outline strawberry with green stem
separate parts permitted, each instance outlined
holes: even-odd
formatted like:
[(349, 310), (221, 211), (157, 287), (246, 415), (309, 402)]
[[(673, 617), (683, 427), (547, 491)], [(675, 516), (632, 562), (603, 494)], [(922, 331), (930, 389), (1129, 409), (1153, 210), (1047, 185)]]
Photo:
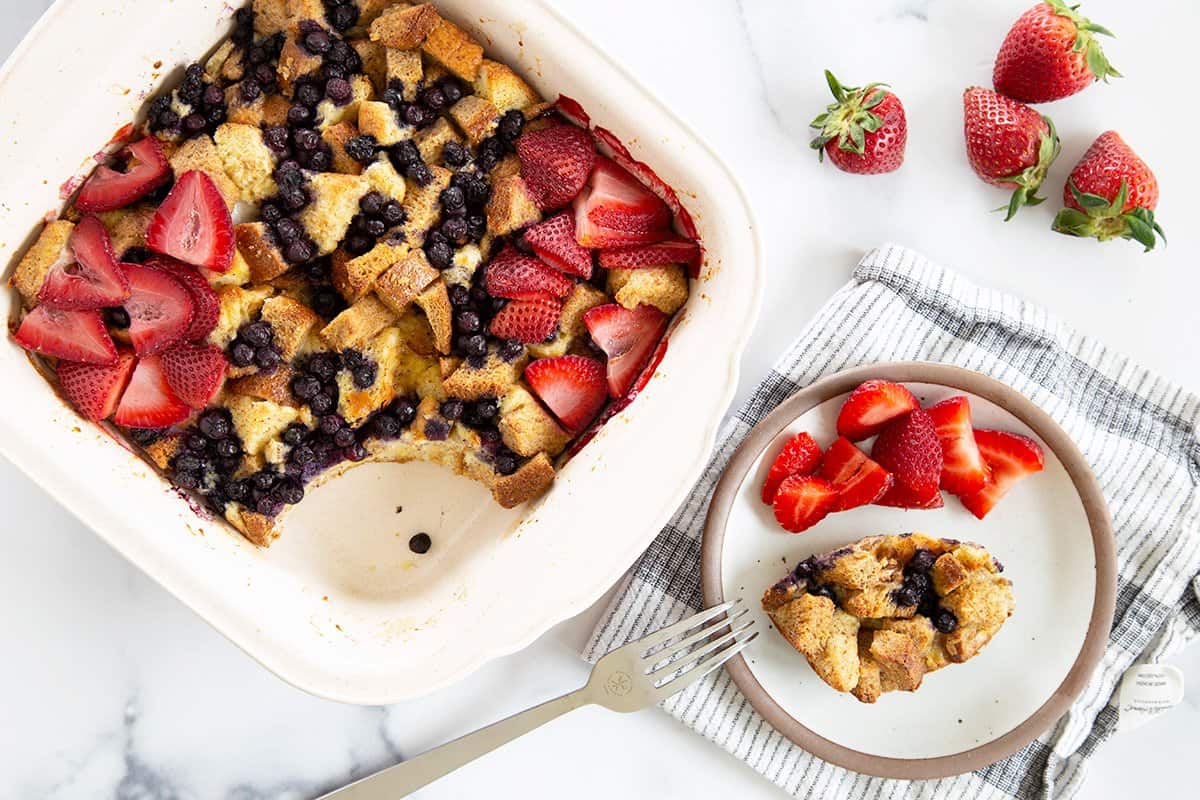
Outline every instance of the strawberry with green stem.
[(895, 94), (883, 88), (887, 84), (871, 83), (864, 87), (844, 87), (830, 71), (826, 69), (825, 76), (835, 101), (809, 125), (821, 132), (811, 141), (811, 148), (818, 150), (822, 161), (826, 155), (841, 170), (857, 174), (879, 174), (893, 171), (902, 165), (907, 137), (907, 125), (903, 105)]
[(1096, 81), (1122, 76), (1108, 61), (1095, 35), (1113, 36), (1112, 32), (1077, 13), (1079, 5), (1069, 6), (1062, 0), (1045, 0), (1024, 13), (1012, 26), (1001, 45), (994, 64), (993, 81), (995, 89), (1002, 94), (1024, 103), (1039, 103), (1052, 101), (1075, 94)]
[(1049, 167), (1060, 152), (1061, 146), (1052, 121), (1028, 106), (985, 88), (971, 87), (964, 91), (964, 134), (969, 162), (978, 176), (990, 185), (1013, 189), (1005, 219), (1009, 220), (1025, 205), (1037, 205), (1045, 200), (1035, 194), (1044, 180)]
[(1114, 130), (1099, 135), (1069, 175), (1063, 194), (1065, 208), (1058, 213), (1053, 224), (1053, 230), (1069, 235), (1095, 238), (1101, 241), (1117, 238), (1131, 239), (1143, 245), (1147, 252), (1153, 249), (1159, 236), (1165, 240), (1165, 234), (1153, 215), (1160, 195), (1157, 179), (1148, 166)]

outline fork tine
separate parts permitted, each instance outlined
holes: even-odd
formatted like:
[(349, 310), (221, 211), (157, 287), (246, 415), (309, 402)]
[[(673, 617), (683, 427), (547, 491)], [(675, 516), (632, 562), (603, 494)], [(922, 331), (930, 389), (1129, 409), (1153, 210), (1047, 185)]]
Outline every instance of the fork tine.
[(635, 643), (641, 647), (638, 651), (641, 656), (645, 656), (651, 648), (679, 635), (681, 635), (703, 623), (733, 608), (742, 602), (740, 598), (709, 608), (647, 636)]
[(682, 647), (675, 650), (663, 661), (648, 670), (647, 674), (653, 676), (660, 676), (679, 667), (688, 662), (699, 659), (716, 650), (720, 649), (731, 641), (737, 639), (738, 635), (744, 633), (754, 626), (756, 620), (750, 619), (744, 621), (737, 627), (693, 650), (689, 651)]
[(683, 690), (719, 668), (742, 651), (758, 637), (758, 631), (753, 631), (748, 637), (739, 641), (705, 661), (694, 663), (687, 669), (668, 679), (655, 687), (656, 701), (661, 701)]
[(745, 621), (744, 616), (749, 612), (749, 608), (741, 606), (728, 613), (724, 619), (710, 621), (693, 634), (677, 642), (669, 642), (645, 657), (643, 661), (652, 662), (652, 667), (656, 667), (660, 663), (671, 658), (686, 649), (712, 636), (717, 632), (725, 628)]

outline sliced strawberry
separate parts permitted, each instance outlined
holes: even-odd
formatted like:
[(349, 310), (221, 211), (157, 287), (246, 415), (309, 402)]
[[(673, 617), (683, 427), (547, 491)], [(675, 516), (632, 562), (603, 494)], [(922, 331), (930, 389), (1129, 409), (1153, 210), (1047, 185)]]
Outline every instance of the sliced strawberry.
[(837, 499), (837, 489), (824, 478), (806, 475), (794, 475), (785, 479), (774, 496), (773, 507), (775, 518), (784, 529), (794, 533), (799, 533), (817, 524), (833, 509)]
[(161, 352), (184, 337), (189, 330), (195, 315), (195, 310), (191, 293), (181, 281), (165, 270), (138, 264), (122, 264), (131, 284), (131, 296), (123, 305), (130, 318), (130, 339), (138, 356)]
[(124, 351), (119, 354), (117, 362), (111, 365), (101, 365), (59, 361), (56, 371), (60, 387), (64, 396), (78, 412), (88, 420), (99, 421), (106, 419), (113, 414), (128, 383), (136, 362), (135, 356), (130, 352)]
[(558, 327), (561, 313), (561, 302), (552, 298), (540, 298), (531, 300), (510, 300), (496, 315), (490, 323), (489, 330), (493, 336), (503, 339), (513, 339), (526, 343), (543, 342), (552, 337)]
[(114, 422), (123, 427), (153, 429), (167, 427), (184, 421), (191, 413), (190, 407), (176, 396), (166, 381), (160, 356), (143, 356), (138, 359), (137, 365), (115, 413)]
[(24, 348), (49, 356), (65, 360), (89, 364), (114, 364), (117, 360), (116, 348), (105, 326), (99, 310), (72, 310), (54, 309), (41, 304), (26, 315), (13, 335), (14, 340)]
[(664, 241), (647, 245), (638, 245), (601, 250), (599, 254), (600, 265), (607, 269), (632, 269), (674, 263), (687, 265), (690, 271), (699, 268), (701, 256), (700, 246), (696, 241), (673, 235)]
[(1005, 494), (1021, 479), (1044, 469), (1044, 455), (1040, 446), (1030, 438), (1018, 434), (992, 430), (975, 430), (974, 435), (979, 451), (990, 468), (990, 479), (982, 489), (974, 493), (961, 495), (960, 499), (964, 506), (979, 519), (983, 519)]
[(932, 509), (944, 507), (944, 499), (939, 491), (925, 494), (920, 494), (908, 488), (902, 487), (897, 484), (893, 485), (882, 497), (875, 501), (876, 505), (902, 508), (907, 509)]
[(494, 297), (517, 300), (530, 300), (549, 296), (561, 298), (570, 293), (574, 285), (572, 280), (560, 272), (537, 259), (522, 254), (512, 247), (506, 247), (488, 264), (485, 279), (485, 290)]
[(220, 390), (226, 376), (228, 363), (221, 349), (211, 345), (198, 345), (185, 342), (180, 342), (164, 352), (161, 357), (162, 369), (167, 382), (177, 397), (194, 409), (203, 409)]
[(626, 394), (642, 370), (655, 347), (665, 332), (669, 318), (654, 306), (640, 305), (632, 311), (614, 303), (595, 307), (584, 313), (583, 320), (593, 340), (607, 356), (606, 370), (610, 395), (615, 398)]
[(95, 215), (87, 215), (78, 222), (70, 236), (68, 245), (74, 256), (74, 262), (53, 265), (48, 271), (38, 295), (39, 302), (55, 308), (72, 309), (93, 309), (120, 305), (129, 297), (130, 291), (128, 280), (117, 264), (108, 232), (103, 223)]
[(919, 408), (919, 402), (908, 389), (897, 383), (873, 379), (863, 383), (852, 392), (842, 406), (837, 421), (837, 433), (853, 441), (859, 441), (877, 434), (891, 421)]
[(191, 170), (183, 173), (156, 212), (147, 229), (146, 245), (153, 250), (171, 256), (191, 265), (217, 272), (224, 272), (229, 269), (235, 248), (232, 221), (229, 210), (213, 180), (205, 172)]
[(517, 139), (516, 147), (521, 163), (521, 174), (534, 200), (542, 210), (556, 209), (567, 205), (579, 194), (592, 170), (596, 155), (593, 140), (587, 131), (574, 125), (563, 124), (524, 133)]
[(762, 501), (769, 505), (773, 503), (778, 490), (785, 479), (797, 474), (810, 475), (821, 461), (821, 450), (811, 435), (806, 432), (800, 432), (791, 437), (776, 456), (763, 483), (761, 494)]
[(168, 161), (155, 137), (148, 136), (127, 146), (125, 153), (128, 162), (124, 172), (119, 172), (106, 165), (101, 165), (87, 178), (75, 200), (76, 207), (83, 212), (102, 212), (124, 207), (164, 184), (170, 179), (171, 171)]
[(941, 488), (954, 494), (969, 494), (981, 490), (988, 480), (988, 468), (977, 447), (972, 426), (969, 399), (964, 396), (956, 396), (929, 407), (928, 412), (934, 423), (943, 450), (943, 466), (940, 482)]
[(607, 398), (604, 366), (599, 361), (583, 356), (566, 355), (534, 360), (525, 368), (524, 377), (536, 394), (568, 431), (574, 433), (580, 431), (596, 416)]
[(598, 157), (586, 190), (575, 199), (574, 207), (577, 241), (585, 247), (613, 247), (625, 245), (656, 243), (672, 236), (668, 228), (671, 218), (670, 209), (659, 197), (645, 187), (632, 175), (610, 159)]
[(889, 423), (880, 433), (873, 446), (871, 456), (882, 467), (893, 474), (894, 486), (879, 502), (886, 505), (904, 503), (904, 507), (931, 502), (939, 490), (939, 482), (942, 470), (942, 452), (936, 429), (928, 412), (918, 407), (906, 415)]
[(525, 242), (533, 249), (537, 256), (551, 266), (566, 273), (586, 279), (591, 277), (593, 270), (592, 253), (576, 241), (574, 216), (569, 212), (563, 212), (549, 218), (525, 231), (524, 236)]
[(167, 271), (187, 288), (191, 296), (195, 312), (190, 326), (183, 336), (184, 340), (196, 342), (203, 341), (216, 326), (220, 316), (220, 302), (217, 294), (208, 281), (198, 270), (167, 256), (153, 255), (146, 259), (145, 265)]
[(842, 511), (876, 502), (893, 486), (894, 478), (890, 473), (868, 457), (845, 437), (839, 437), (828, 449), (822, 458), (817, 474), (829, 481), (838, 489), (838, 498), (833, 510)]

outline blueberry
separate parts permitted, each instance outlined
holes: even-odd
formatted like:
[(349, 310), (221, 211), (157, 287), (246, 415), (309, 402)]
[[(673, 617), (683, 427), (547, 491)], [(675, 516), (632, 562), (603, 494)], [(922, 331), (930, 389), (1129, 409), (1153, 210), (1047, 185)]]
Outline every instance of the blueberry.
[(318, 394), (309, 401), (310, 407), (314, 413), (321, 414), (326, 414), (334, 409), (335, 404), (331, 396), (324, 394)]
[(502, 140), (511, 143), (520, 135), (525, 121), (523, 114), (518, 110), (514, 109), (505, 113), (502, 117), (497, 128), (497, 133)]
[(508, 455), (502, 455), (496, 458), (495, 465), (496, 471), (503, 475), (511, 475), (516, 471), (517, 467), (516, 459)]
[(427, 533), (421, 532), (412, 536), (409, 541), (409, 546), (411, 551), (417, 554), (425, 554), (431, 549), (432, 541), (430, 536)]
[(256, 66), (253, 71), (253, 78), (265, 88), (273, 85), (276, 80), (276, 69), (272, 66), (268, 64), (261, 64)]
[(246, 482), (238, 480), (232, 480), (224, 483), (222, 489), (222, 494), (230, 501), (240, 501), (245, 499), (250, 493), (250, 489)]
[(248, 49), (246, 56), (250, 64), (255, 65), (263, 64), (268, 61), (270, 57), (266, 49), (260, 45), (254, 45)]
[(923, 595), (930, 590), (931, 586), (929, 577), (927, 573), (915, 572), (910, 572), (904, 578), (903, 584), (906, 589), (910, 589), (919, 595)]
[(309, 200), (307, 193), (301, 188), (297, 188), (281, 191), (280, 195), (285, 205), (289, 210), (296, 211), (302, 209), (308, 204)]
[(287, 245), (284, 252), (285, 259), (291, 264), (302, 263), (312, 258), (315, 254), (315, 247), (308, 239), (297, 239)]
[(332, 319), (344, 306), (344, 300), (336, 290), (328, 287), (324, 287), (314, 291), (311, 303), (314, 311), (326, 319)]
[(430, 110), (434, 112), (440, 111), (447, 106), (447, 99), (445, 93), (439, 88), (435, 86), (426, 90), (422, 93), (420, 98), (422, 103)]
[(441, 231), (446, 238), (457, 245), (462, 245), (467, 242), (469, 235), (467, 220), (461, 217), (449, 217), (442, 222)]
[(131, 321), (129, 315), (124, 308), (118, 307), (105, 309), (104, 315), (106, 322), (112, 327), (116, 329), (123, 330), (129, 328)]
[(377, 375), (377, 368), (374, 363), (366, 364), (354, 369), (352, 377), (355, 387), (364, 390), (370, 388), (375, 382)]
[(386, 231), (388, 227), (382, 219), (369, 219), (365, 222), (364, 231), (366, 235), (376, 238), (381, 237)]
[(465, 333), (475, 333), (479, 331), (481, 326), (481, 321), (479, 316), (475, 311), (467, 310), (456, 315), (455, 320), (455, 325), (458, 330)]
[(328, 80), (348, 80), (350, 72), (344, 65), (327, 62), (323, 67), (323, 71), (324, 77)]
[(174, 483), (181, 488), (189, 490), (193, 490), (199, 488), (200, 482), (199, 476), (193, 472), (176, 472), (173, 477)]
[(274, 224), (274, 232), (279, 241), (285, 246), (295, 241), (303, 232), (303, 226), (296, 220), (289, 217), (282, 217)]
[(311, 52), (315, 54), (320, 55), (328, 53), (332, 46), (332, 40), (329, 34), (322, 30), (316, 30), (306, 34), (303, 39), (304, 46)]
[(915, 551), (913, 556), (908, 565), (908, 569), (915, 572), (926, 572), (931, 569), (936, 560), (936, 556), (931, 550), (924, 548), (920, 548)]
[(415, 403), (405, 398), (403, 398), (395, 402), (395, 414), (402, 425), (408, 425), (415, 419), (416, 411)]
[(374, 419), (373, 424), (374, 431), (377, 436), (387, 439), (394, 438), (399, 434), (401, 427), (399, 420), (393, 414), (385, 413), (381, 413)]
[(202, 96), (202, 103), (207, 106), (219, 106), (224, 104), (224, 94), (220, 87), (216, 85), (210, 84), (205, 89)]
[(510, 363), (518, 358), (524, 350), (524, 344), (517, 340), (509, 339), (504, 342), (498, 350), (498, 355), (503, 360)]
[(367, 135), (362, 135), (354, 137), (347, 141), (345, 148), (347, 154), (353, 159), (361, 163), (366, 163), (372, 161), (376, 156), (378, 145), (373, 136)]
[(313, 398), (320, 392), (321, 386), (320, 382), (317, 378), (310, 375), (299, 375), (292, 380), (291, 385), (291, 391), (296, 398), (302, 401), (307, 401)]
[(295, 463), (301, 465), (307, 464), (314, 460), (315, 454), (312, 447), (303, 444), (299, 444), (290, 451), (290, 459)]
[(349, 428), (342, 428), (333, 435), (333, 443), (339, 447), (347, 448), (352, 446), (356, 441), (355, 432)]
[(827, 584), (817, 586), (808, 588), (809, 594), (826, 597), (836, 604), (838, 602), (832, 586)]
[(338, 77), (327, 80), (326, 87), (326, 94), (336, 105), (342, 105), (348, 102), (351, 98), (352, 94), (352, 90), (350, 82), (344, 78)]
[(896, 605), (902, 607), (913, 606), (917, 605), (920, 599), (920, 594), (913, 589), (907, 586), (902, 586), (901, 588), (894, 591), (892, 595), (893, 600)]
[(310, 358), (306, 370), (324, 382), (332, 381), (340, 370), (342, 366), (340, 357), (333, 353), (317, 353)]
[(426, 255), (431, 265), (439, 269), (446, 269), (451, 266), (453, 257), (453, 251), (449, 243), (443, 240), (430, 243), (426, 248)]
[(433, 114), (425, 108), (416, 104), (406, 104), (402, 107), (401, 114), (401, 118), (407, 123), (415, 127), (420, 127), (432, 121)]
[(311, 121), (313, 117), (313, 113), (312, 109), (302, 104), (296, 103), (289, 107), (286, 118), (289, 124), (296, 126), (303, 125)]
[(187, 433), (184, 443), (186, 449), (202, 455), (208, 446), (208, 439), (200, 433), (196, 432)]
[(415, 162), (406, 166), (405, 171), (406, 176), (417, 182), (421, 186), (426, 186), (432, 181), (433, 177), (432, 173), (428, 166), (421, 162)]
[(244, 326), (239, 332), (239, 337), (256, 348), (260, 348), (272, 343), (274, 339), (274, 331), (272, 325), (263, 319)]
[(453, 105), (463, 98), (463, 90), (460, 83), (455, 79), (451, 77), (447, 77), (440, 82), (439, 87), (444, 95), (448, 105)]
[(371, 191), (364, 195), (359, 202), (359, 207), (363, 214), (373, 217), (381, 214), (387, 199), (383, 194), (377, 191)]
[(392, 152), (395, 159), (399, 164), (406, 168), (411, 165), (423, 163), (419, 151), (414, 142), (410, 139), (405, 139), (395, 145)]
[(193, 472), (202, 468), (202, 462), (200, 458), (193, 454), (185, 452), (176, 457), (174, 463), (174, 468), (180, 472)]
[(263, 496), (256, 501), (255, 506), (256, 511), (264, 516), (273, 517), (277, 515), (283, 509), (283, 504), (269, 496)]
[(331, 436), (342, 430), (345, 426), (345, 421), (340, 415), (334, 414), (330, 414), (321, 418), (319, 425), (320, 430), (324, 433)]
[(272, 225), (280, 221), (283, 217), (283, 212), (277, 202), (271, 201), (264, 201), (260, 208), (260, 218), (265, 222)]
[(308, 156), (308, 161), (307, 166), (314, 171), (323, 172), (329, 170), (332, 164), (332, 152), (327, 148), (322, 148), (311, 152)]
[(444, 420), (435, 418), (427, 421), (425, 427), (425, 434), (426, 438), (432, 441), (443, 441), (448, 438), (450, 430), (450, 424)]
[(359, 232), (355, 232), (348, 235), (344, 243), (345, 248), (351, 255), (358, 256), (363, 255), (368, 252), (375, 246), (376, 242), (375, 238), (365, 233)]
[(240, 367), (246, 367), (253, 363), (255, 354), (254, 348), (246, 342), (234, 340), (230, 348), (229, 355), (231, 363), (235, 366)]
[(452, 421), (460, 419), (464, 410), (464, 404), (462, 400), (456, 398), (452, 398), (442, 403), (439, 409), (439, 413), (445, 418)]
[(343, 449), (343, 454), (346, 459), (353, 462), (358, 462), (364, 460), (369, 454), (365, 447), (356, 441)]
[(250, 104), (256, 101), (262, 94), (262, 88), (260, 84), (252, 78), (246, 78), (241, 83), (239, 89), (239, 96), (242, 102), (246, 104)]
[(220, 410), (209, 410), (200, 415), (197, 425), (201, 433), (212, 440), (222, 440), (229, 436), (231, 429), (231, 420), (227, 411)]
[(254, 488), (263, 491), (268, 491), (275, 483), (277, 479), (277, 474), (271, 470), (264, 469), (252, 475), (250, 479)]
[(449, 287), (448, 292), (450, 301), (453, 307), (458, 308), (465, 307), (470, 301), (470, 297), (469, 290), (465, 286), (458, 284), (454, 284)]
[(384, 204), (381, 214), (383, 221), (389, 226), (394, 226), (404, 222), (406, 215), (400, 203), (393, 199)]
[(391, 108), (395, 110), (399, 109), (403, 103), (402, 89), (398, 81), (394, 81), (395, 86), (390, 86), (384, 90), (381, 96), (381, 100)]
[(475, 403), (475, 413), (481, 420), (490, 420), (496, 417), (499, 411), (499, 407), (497, 401), (493, 399), (481, 399)]
[(189, 134), (194, 134), (203, 130), (207, 125), (207, 121), (205, 117), (198, 113), (191, 113), (182, 119), (183, 129)]
[(316, 149), (321, 143), (321, 136), (316, 130), (309, 128), (302, 128), (295, 131), (293, 135), (293, 140), (296, 147), (302, 150), (309, 151)]
[(449, 165), (453, 167), (461, 167), (469, 161), (470, 157), (470, 151), (464, 146), (457, 142), (452, 141), (446, 143), (443, 148), (442, 156), (444, 161)]
[(219, 458), (234, 458), (241, 455), (242, 449), (238, 443), (232, 439), (227, 438), (219, 441), (214, 445), (214, 451)]
[(358, 21), (360, 12), (357, 6), (347, 3), (348, 4), (337, 5), (328, 11), (326, 16), (331, 25), (341, 33), (353, 27)]
[(932, 621), (935, 629), (944, 634), (948, 634), (956, 630), (958, 623), (958, 619), (954, 613), (946, 609), (938, 609), (933, 616)]

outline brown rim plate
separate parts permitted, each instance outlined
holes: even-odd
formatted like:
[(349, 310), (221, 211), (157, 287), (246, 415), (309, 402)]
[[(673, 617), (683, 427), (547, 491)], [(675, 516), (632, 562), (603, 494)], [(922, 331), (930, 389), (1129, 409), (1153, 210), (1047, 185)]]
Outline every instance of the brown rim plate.
[[(973, 771), (1017, 752), (1050, 727), (1069, 707), (1085, 686), (1102, 654), (1112, 622), (1116, 590), (1115, 544), (1107, 505), (1089, 465), (1068, 435), (1053, 419), (1024, 396), (997, 380), (953, 365), (909, 362), (872, 365), (850, 369), (816, 382), (794, 394), (752, 429), (732, 458), (716, 488), (706, 521), (702, 550), (702, 593), (706, 607), (725, 602), (722, 573), (726, 530), (737, 495), (763, 452), (800, 416), (872, 378), (945, 387), (985, 399), (1028, 426), (1060, 462), (1079, 497), (1090, 533), (1095, 563), (1093, 597), (1082, 645), (1056, 689), (1025, 719), (989, 740), (950, 754), (924, 758), (897, 758), (868, 752), (845, 745), (817, 733), (801, 722), (770, 694), (741, 655), (726, 664), (733, 680), (757, 712), (794, 744), (827, 761), (861, 773), (899, 779), (924, 779), (942, 777)], [(763, 586), (745, 586), (745, 598), (754, 605)], [(795, 668), (807, 670), (803, 657), (790, 651), (798, 661)], [(971, 669), (971, 661), (945, 670)], [(900, 531), (864, 530), (862, 535)], [(1016, 587), (1019, 614), (1021, 609), (1020, 586)]]

